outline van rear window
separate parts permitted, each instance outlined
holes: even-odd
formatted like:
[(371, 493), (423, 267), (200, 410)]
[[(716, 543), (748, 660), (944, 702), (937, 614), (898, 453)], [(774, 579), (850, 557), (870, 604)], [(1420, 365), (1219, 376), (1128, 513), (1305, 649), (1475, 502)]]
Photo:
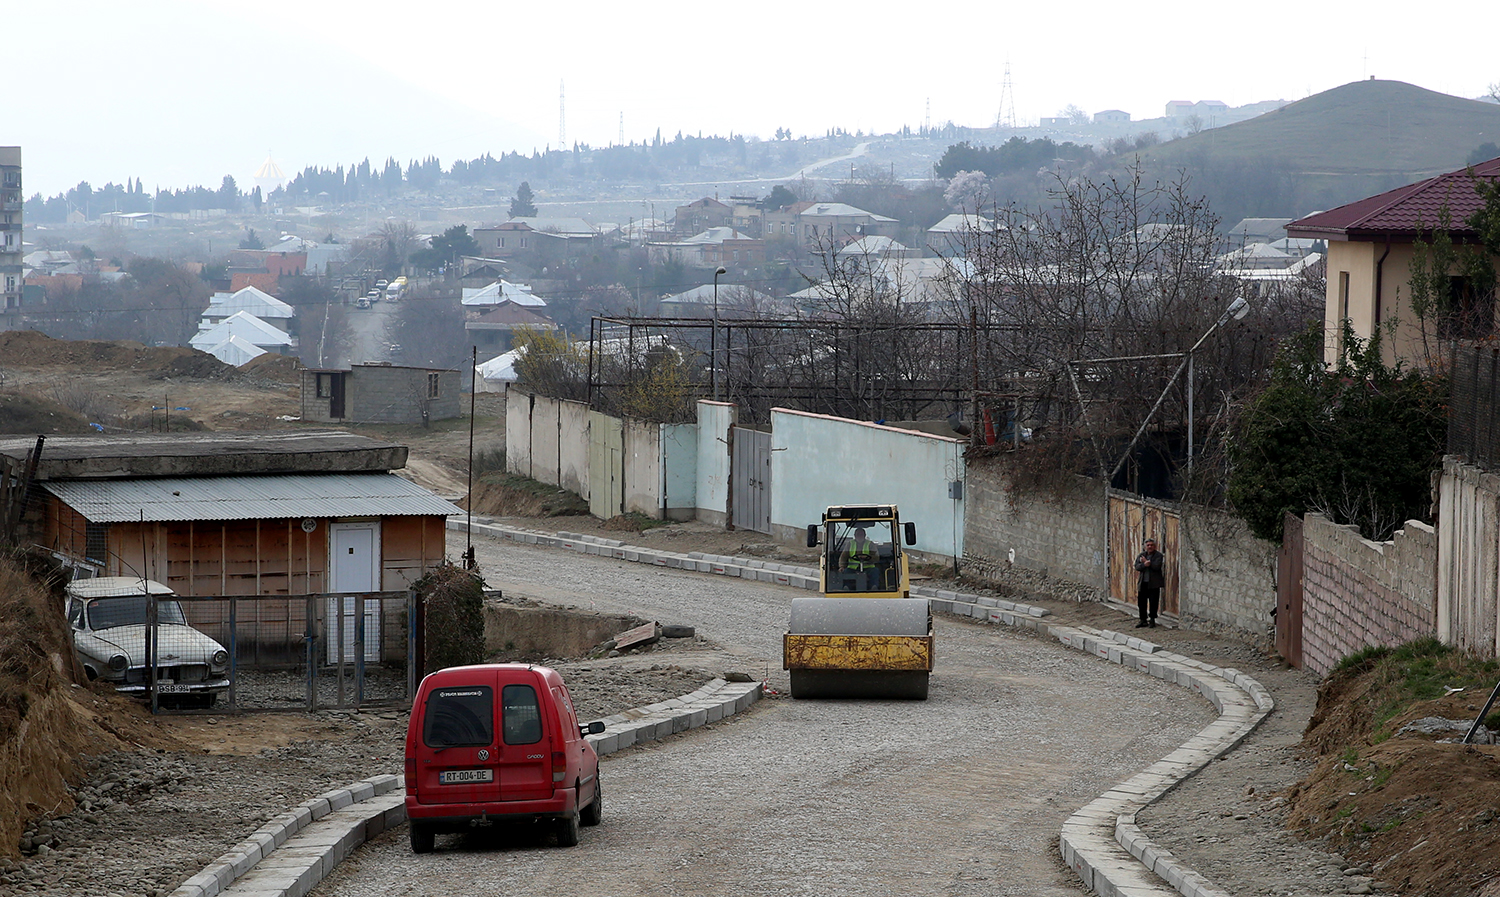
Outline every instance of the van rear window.
[(494, 705), (492, 688), (488, 686), (467, 686), (435, 689), (427, 697), (422, 738), (427, 746), (438, 748), (446, 747), (488, 745), (493, 742)]
[(540, 741), (542, 736), (542, 725), (538, 698), (535, 690), (531, 685), (512, 684), (502, 687), (502, 730), (504, 743), (508, 745), (534, 744)]

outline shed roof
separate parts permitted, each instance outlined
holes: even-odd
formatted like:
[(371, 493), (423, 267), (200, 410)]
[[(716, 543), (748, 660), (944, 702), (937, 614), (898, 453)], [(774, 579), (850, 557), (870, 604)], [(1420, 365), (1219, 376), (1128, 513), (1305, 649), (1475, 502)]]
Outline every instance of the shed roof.
[(461, 509), (412, 482), (390, 473), (205, 477), (47, 482), (40, 485), (93, 523), (217, 521), (253, 519), (277, 519), (364, 516), (445, 516), (462, 513)]
[(1445, 210), (1452, 223), (1449, 228), (1456, 236), (1471, 233), (1464, 222), (1483, 205), (1483, 199), (1474, 188), (1474, 178), (1493, 180), (1500, 177), (1500, 157), (1479, 164), (1447, 173), (1303, 218), (1286, 225), (1286, 231), (1289, 236), (1355, 240), (1392, 236), (1410, 238), (1438, 226)]

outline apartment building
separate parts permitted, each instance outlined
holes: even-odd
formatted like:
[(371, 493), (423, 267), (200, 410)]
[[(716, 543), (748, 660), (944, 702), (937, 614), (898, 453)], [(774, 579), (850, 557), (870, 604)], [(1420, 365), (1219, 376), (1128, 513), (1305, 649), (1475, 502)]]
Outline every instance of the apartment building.
[(24, 197), (22, 187), (22, 152), (19, 146), (0, 147), (0, 325), (5, 329), (17, 329), (20, 325), (23, 284), (22, 261), (23, 254), (22, 225)]

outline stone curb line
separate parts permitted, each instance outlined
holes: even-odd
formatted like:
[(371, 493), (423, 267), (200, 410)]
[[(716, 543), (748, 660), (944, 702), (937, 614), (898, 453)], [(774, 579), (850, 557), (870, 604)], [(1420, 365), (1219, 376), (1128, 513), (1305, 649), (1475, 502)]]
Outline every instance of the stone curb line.
[(1136, 814), (1241, 743), (1275, 707), (1272, 697), (1259, 682), (1238, 670), (1222, 668), (1164, 650), (1152, 642), (1117, 632), (1049, 623), (1031, 615), (1008, 614), (980, 603), (987, 599), (966, 595), (956, 599), (933, 599), (933, 610), (1030, 628), (1058, 639), (1062, 644), (1201, 693), (1214, 706), (1220, 717), (1173, 752), (1084, 806), (1063, 823), (1059, 845), (1065, 862), (1080, 876), (1086, 887), (1104, 897), (1159, 897), (1180, 894), (1184, 897), (1227, 897), (1231, 896), (1149, 839), (1136, 823)]
[[(931, 599), (933, 610), (996, 624), (1022, 626), (1056, 637), (1065, 645), (1199, 692), (1213, 704), (1220, 716), (1181, 747), (1085, 806), (1066, 821), (1059, 839), (1064, 859), (1090, 889), (1105, 897), (1180, 894), (1184, 897), (1229, 897), (1224, 892), (1146, 837), (1135, 821), (1136, 814), (1214, 760), (1236, 747), (1275, 707), (1269, 692), (1249, 675), (1164, 651), (1153, 642), (1111, 631), (1049, 623), (1047, 609), (1001, 599), (915, 586), (911, 594)], [(713, 574), (734, 576), (812, 590), (818, 589), (818, 570), (807, 567), (693, 552), (681, 554), (629, 546), (618, 540), (565, 532), (547, 533), (499, 525), (482, 519), (474, 523), (473, 531), (522, 543), (564, 548), (589, 554)], [(1170, 883), (1172, 890), (1164, 889), (1149, 872)], [(464, 532), (464, 525), (451, 520), (448, 527)]]
[[(323, 794), (269, 821), (226, 854), (171, 892), (169, 897), (303, 897), (361, 844), (405, 821), (405, 792), (397, 775), (381, 775)], [(586, 737), (601, 756), (628, 747), (715, 722), (746, 710), (764, 695), (762, 682), (734, 683), (716, 679), (692, 693), (604, 718), (606, 732)]]

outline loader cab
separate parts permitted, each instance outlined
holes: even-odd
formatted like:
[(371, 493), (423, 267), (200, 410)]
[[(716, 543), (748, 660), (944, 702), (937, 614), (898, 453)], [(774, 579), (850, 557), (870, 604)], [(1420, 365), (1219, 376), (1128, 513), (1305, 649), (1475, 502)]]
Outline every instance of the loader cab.
[(910, 592), (906, 556), (900, 545), (916, 544), (915, 523), (901, 524), (895, 505), (829, 508), (825, 513), (822, 525), (808, 525), (807, 535), (809, 547), (823, 546), (820, 563), (823, 591), (827, 595), (877, 595), (904, 597)]

